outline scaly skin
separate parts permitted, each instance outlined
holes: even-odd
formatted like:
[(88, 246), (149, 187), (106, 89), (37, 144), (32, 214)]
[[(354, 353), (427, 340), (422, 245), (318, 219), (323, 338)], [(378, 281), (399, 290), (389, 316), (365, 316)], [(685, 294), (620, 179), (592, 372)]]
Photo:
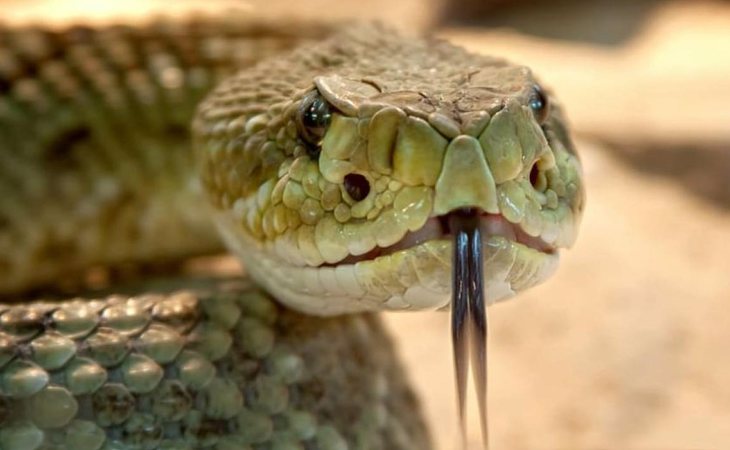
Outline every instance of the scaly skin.
[(268, 296), (245, 281), (178, 279), (115, 290), (118, 294), (56, 302), (38, 302), (21, 306), (0, 305), (0, 448), (5, 450), (42, 449), (88, 450), (107, 449), (323, 449), (428, 449), (430, 444), (413, 395), (408, 388), (389, 341), (376, 317), (362, 315), (325, 319), (307, 316), (279, 308)]
[[(298, 310), (324, 315), (366, 310), (448, 308), (451, 291), (451, 240), (439, 219), (461, 208), (481, 208), (485, 233), (485, 283), (488, 302), (498, 301), (545, 280), (557, 266), (557, 249), (574, 243), (584, 199), (580, 168), (557, 106), (533, 112), (537, 82), (528, 69), (498, 59), (472, 54), (443, 42), (404, 38), (390, 30), (368, 25), (347, 29), (327, 41), (302, 48), (286, 57), (271, 59), (224, 82), (201, 106), (193, 126), (205, 184), (230, 247), (246, 262), (253, 277), (279, 300)], [(315, 98), (330, 105), (331, 118), (314, 143), (302, 123), (303, 109)], [(368, 181), (369, 195), (355, 200), (348, 192), (346, 178), (356, 174)]]
[[(283, 321), (261, 318), (245, 287), (231, 293), (215, 283), (202, 294), (180, 282), (185, 294), (128, 297), (54, 303), (32, 301), (29, 290), (66, 283), (95, 265), (168, 260), (219, 249), (207, 216), (215, 214), (226, 241), (241, 256), (254, 279), (282, 304), (307, 313), (327, 315), (366, 310), (441, 308), (449, 306), (451, 245), (439, 219), (462, 207), (481, 208), (487, 234), (497, 234), (485, 242), (487, 299), (494, 302), (546, 279), (557, 263), (557, 248), (572, 244), (584, 201), (580, 169), (556, 106), (541, 123), (528, 105), (533, 101), (535, 80), (527, 69), (496, 59), (473, 55), (444, 43), (403, 37), (375, 26), (356, 26), (320, 43), (327, 27), (300, 30), (202, 19), (197, 25), (170, 23), (143, 28), (78, 29), (55, 32), (39, 29), (2, 30), (0, 69), (0, 292), (10, 301), (0, 314), (2, 418), (0, 448), (243, 448), (428, 448), (429, 444), (406, 387), (395, 370), (384, 384), (368, 377), (396, 363), (378, 323), (370, 318), (344, 317), (327, 322), (285, 311)], [(202, 95), (236, 66), (245, 67), (201, 104), (193, 127), (203, 183), (213, 208), (208, 209), (198, 196), (184, 127)], [(301, 125), (302, 102), (314, 95), (330, 105), (331, 119), (315, 143)], [(276, 372), (292, 361), (310, 370), (319, 383), (299, 385), (300, 379)], [(359, 174), (369, 183), (370, 193), (358, 202), (346, 189), (346, 175)], [(295, 52), (246, 68), (252, 61), (302, 42)], [(328, 322), (335, 330), (322, 339), (297, 331), (325, 329)], [(188, 379), (183, 368), (193, 355), (192, 371), (206, 379)], [(358, 363), (336, 376), (337, 360)], [(63, 321), (84, 311), (67, 333)], [(294, 420), (288, 412), (303, 410)]]
[(171, 260), (222, 248), (196, 194), (195, 169), (186, 134), (195, 106), (210, 87), (237, 68), (327, 32), (324, 26), (290, 28), (238, 18), (155, 23), (151, 25), (69, 29), (15, 28), (0, 30), (0, 296), (7, 302), (0, 305), (0, 449), (11, 450), (46, 448), (73, 450), (122, 449), (346, 449), (430, 449), (428, 434), (385, 331), (376, 317), (364, 316), (321, 319), (280, 309), (265, 295), (244, 282), (175, 280), (163, 287), (150, 282), (129, 289), (112, 285), (106, 294), (81, 292), (76, 299), (64, 300), (63, 294), (52, 294), (55, 301), (35, 301), (33, 291), (73, 290), (83, 287), (86, 269), (103, 265)]
[(81, 26), (58, 30), (39, 27), (0, 29), (0, 274), (0, 293), (16, 293), (74, 277), (92, 266), (144, 261), (172, 260), (193, 254), (208, 253), (223, 248), (206, 214), (201, 214), (188, 128), (196, 105), (209, 90), (238, 67), (246, 68), (260, 59), (326, 33), (324, 25), (294, 28), (235, 17), (228, 19), (197, 19), (186, 21), (159, 21), (140, 26), (125, 25), (96, 28)]

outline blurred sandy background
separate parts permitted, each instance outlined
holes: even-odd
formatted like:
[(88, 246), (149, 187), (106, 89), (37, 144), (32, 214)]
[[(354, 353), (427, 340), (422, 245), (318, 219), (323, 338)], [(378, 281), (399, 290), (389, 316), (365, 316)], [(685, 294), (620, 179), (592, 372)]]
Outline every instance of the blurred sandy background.
[[(90, 18), (141, 16), (149, 12), (194, 7), (214, 11), (224, 5), (253, 9), (275, 17), (282, 14), (343, 17), (377, 17), (409, 29), (428, 29), (475, 51), (501, 55), (533, 67), (546, 84), (553, 87), (568, 110), (584, 161), (589, 200), (581, 235), (575, 249), (563, 255), (563, 265), (553, 280), (513, 301), (490, 308), (490, 419), (492, 449), (730, 449), (730, 3), (702, 1), (434, 0), (377, 0), (366, 2), (326, 0), (292, 3), (284, 0), (174, 2), (130, 0), (120, 4), (95, 1), (60, 2), (0, 0), (5, 21), (26, 21), (53, 12), (57, 20), (74, 16)], [(456, 427), (447, 314), (413, 313), (386, 316), (424, 405), (439, 449), (455, 448)], [(470, 448), (480, 448), (475, 408), (470, 410)]]

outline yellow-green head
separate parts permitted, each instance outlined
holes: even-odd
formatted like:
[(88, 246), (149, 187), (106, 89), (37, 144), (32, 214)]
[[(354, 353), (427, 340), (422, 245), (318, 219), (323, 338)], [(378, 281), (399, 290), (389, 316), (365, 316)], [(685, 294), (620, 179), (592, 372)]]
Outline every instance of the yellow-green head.
[(489, 303), (544, 281), (556, 268), (559, 249), (573, 244), (585, 200), (580, 165), (568, 136), (559, 107), (528, 70), (499, 59), (474, 55), (440, 41), (405, 39), (390, 31), (371, 26), (351, 31), (242, 72), (217, 90), (202, 106), (194, 126), (204, 185), (219, 214), (219, 222), (228, 242), (244, 260), (248, 271), (284, 304), (314, 314), (333, 314), (360, 310), (445, 308), (449, 305), (451, 292), (452, 240), (448, 217), (456, 211), (477, 211), (484, 240), (484, 282)]

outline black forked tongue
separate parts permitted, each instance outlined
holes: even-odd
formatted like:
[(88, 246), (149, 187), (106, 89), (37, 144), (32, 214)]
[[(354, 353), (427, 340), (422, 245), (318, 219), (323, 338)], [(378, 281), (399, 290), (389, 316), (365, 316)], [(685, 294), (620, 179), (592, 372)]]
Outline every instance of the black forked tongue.
[(452, 337), (459, 417), (462, 443), (466, 447), (466, 395), (469, 363), (471, 360), (472, 372), (479, 409), (483, 447), (488, 450), (487, 401), (487, 329), (486, 306), (484, 297), (483, 274), (482, 240), (479, 225), (479, 212), (475, 209), (461, 209), (449, 215), (449, 227), (454, 237), (453, 269), (452, 328)]

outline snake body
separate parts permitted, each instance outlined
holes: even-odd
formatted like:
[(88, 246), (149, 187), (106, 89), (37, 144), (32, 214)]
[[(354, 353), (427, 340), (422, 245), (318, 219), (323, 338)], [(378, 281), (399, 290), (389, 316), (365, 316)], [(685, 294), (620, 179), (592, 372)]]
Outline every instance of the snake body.
[[(289, 27), (230, 18), (156, 22), (147, 26), (76, 27), (60, 30), (36, 27), (2, 29), (0, 35), (0, 291), (7, 301), (0, 309), (0, 449), (174, 448), (259, 449), (429, 448), (428, 437), (378, 320), (368, 315), (313, 318), (352, 312), (448, 307), (451, 289), (449, 215), (465, 208), (479, 212), (485, 239), (485, 285), (489, 302), (504, 298), (546, 279), (557, 265), (557, 249), (572, 244), (584, 202), (580, 167), (557, 105), (551, 107), (528, 69), (429, 39), (407, 38), (379, 25)], [(163, 288), (144, 286), (94, 295), (79, 290), (91, 267), (171, 260), (221, 249), (211, 218), (262, 290), (240, 280), (179, 281)], [(186, 127), (195, 114), (191, 151)], [(70, 301), (57, 292), (82, 292)]]

